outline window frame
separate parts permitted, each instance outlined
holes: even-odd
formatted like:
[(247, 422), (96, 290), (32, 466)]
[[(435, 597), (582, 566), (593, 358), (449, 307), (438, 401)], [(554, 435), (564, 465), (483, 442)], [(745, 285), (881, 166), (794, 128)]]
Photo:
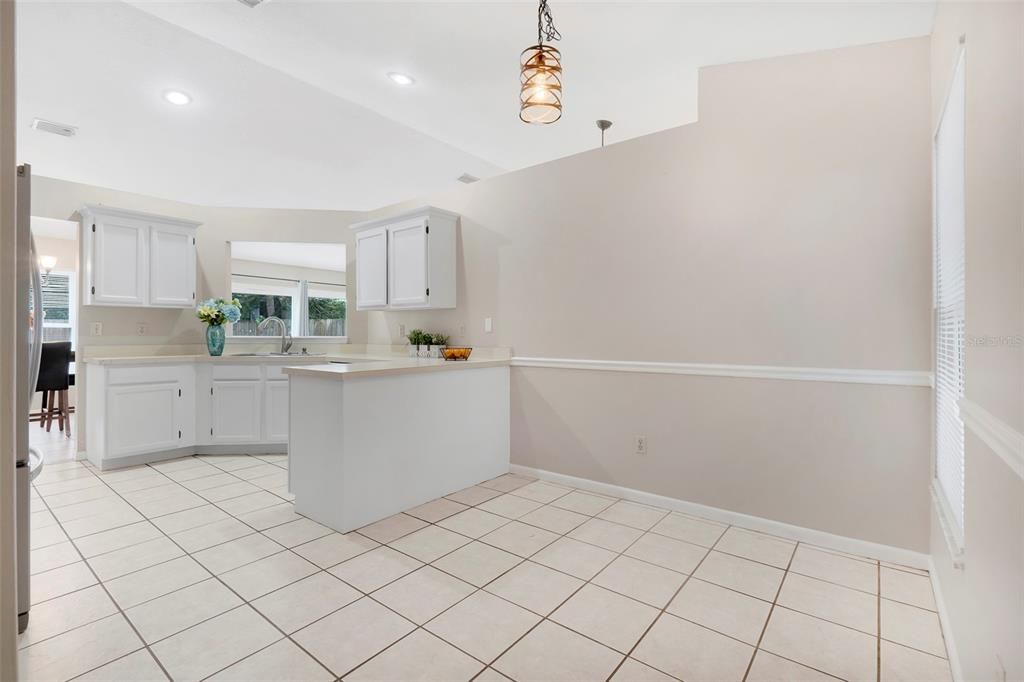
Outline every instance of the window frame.
[[(282, 280), (285, 281), (294, 284), (294, 288), (283, 283), (279, 289), (273, 285), (266, 284), (260, 285), (246, 285), (241, 288), (265, 289), (265, 291), (250, 291), (241, 293), (250, 293), (270, 295), (288, 295), (293, 297), (292, 314), (292, 329), (306, 330), (309, 292), (311, 287), (315, 290), (318, 283), (311, 283), (307, 280)], [(348, 307), (347, 284), (329, 284), (329, 286), (341, 288), (345, 291), (346, 311), (346, 336), (311, 336), (292, 333), (292, 340), (309, 341), (315, 343), (348, 343), (348, 320), (347, 313)], [(233, 325), (228, 325), (227, 335), (234, 341), (253, 343), (265, 343), (274, 337), (263, 336), (233, 335)], [(257, 276), (244, 275), (236, 275), (232, 272), (231, 279), (232, 297), (236, 287), (236, 277), (257, 281), (270, 279)], [(282, 293), (285, 289), (289, 289), (288, 294)]]
[[(966, 327), (967, 311), (966, 288), (966, 172), (967, 84), (965, 39), (961, 38), (949, 84), (932, 138), (933, 188), (932, 262), (933, 266), (932, 321), (933, 338), (932, 342), (934, 379), (932, 419), (931, 494), (942, 531), (955, 567), (962, 567), (965, 543), (966, 511), (966, 449), (960, 400), (953, 407), (960, 429), (960, 467), (959, 498), (951, 501), (939, 476), (940, 449), (943, 445), (939, 440), (940, 419), (949, 416), (940, 413), (940, 345), (942, 341), (940, 326), (940, 242), (941, 238), (939, 160), (940, 136), (954, 92), (959, 88), (963, 90), (963, 108), (960, 133), (963, 155), (961, 173), (961, 196), (963, 200), (962, 234), (960, 242), (960, 257), (964, 262), (963, 283), (960, 291), (963, 327), (960, 341), (958, 370), (963, 392), (960, 399), (965, 397), (967, 367), (966, 358)], [(960, 504), (959, 515), (953, 508), (953, 502)]]

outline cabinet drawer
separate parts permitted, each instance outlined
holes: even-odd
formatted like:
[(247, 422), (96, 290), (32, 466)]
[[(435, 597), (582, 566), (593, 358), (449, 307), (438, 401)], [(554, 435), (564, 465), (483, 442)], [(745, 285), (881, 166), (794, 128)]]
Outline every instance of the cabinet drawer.
[(288, 380), (288, 375), (283, 371), (285, 367), (292, 366), (290, 365), (268, 365), (265, 367), (266, 371), (265, 378), (269, 381), (284, 380)]
[(122, 385), (148, 383), (160, 383), (178, 381), (185, 372), (191, 371), (191, 368), (177, 365), (169, 365), (163, 366), (156, 365), (152, 366), (130, 367), (113, 367), (108, 370), (107, 379), (108, 385)]
[(261, 366), (253, 364), (252, 365), (214, 365), (212, 369), (212, 380), (261, 380)]

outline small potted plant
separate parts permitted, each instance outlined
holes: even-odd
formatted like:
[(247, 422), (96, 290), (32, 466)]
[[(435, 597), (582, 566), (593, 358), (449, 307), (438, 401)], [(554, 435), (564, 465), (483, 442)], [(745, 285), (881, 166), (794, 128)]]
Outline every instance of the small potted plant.
[(211, 298), (201, 302), (195, 311), (198, 319), (207, 324), (206, 336), (208, 351), (211, 356), (221, 356), (224, 350), (225, 338), (224, 324), (237, 322), (240, 318), (241, 313), (240, 302), (236, 299), (229, 300), (217, 298)]
[(429, 357), (436, 358), (440, 358), (442, 355), (442, 349), (448, 344), (449, 336), (442, 333), (434, 333), (431, 337), (431, 343), (429, 347)]
[(406, 335), (409, 343), (408, 350), (409, 357), (417, 357), (419, 354), (419, 346), (424, 343), (424, 336), (427, 336), (421, 329), (413, 329)]

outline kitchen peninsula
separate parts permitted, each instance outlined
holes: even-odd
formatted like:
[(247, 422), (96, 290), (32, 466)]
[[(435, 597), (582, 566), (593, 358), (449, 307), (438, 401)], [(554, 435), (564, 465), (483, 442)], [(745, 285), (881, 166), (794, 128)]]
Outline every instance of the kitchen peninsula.
[(286, 367), (282, 371), (289, 376), (290, 407), (288, 444), (291, 492), (295, 495), (295, 511), (343, 533), (509, 471), (509, 360), (485, 358), (456, 362), (422, 358), (405, 358), (347, 364), (323, 364)]

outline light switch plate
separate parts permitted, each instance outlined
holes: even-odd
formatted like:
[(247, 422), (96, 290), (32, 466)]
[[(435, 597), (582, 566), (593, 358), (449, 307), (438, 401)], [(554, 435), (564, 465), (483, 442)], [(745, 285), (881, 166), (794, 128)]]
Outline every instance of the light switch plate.
[(489, 333), (493, 332), (493, 325), (492, 318), (486, 317), (484, 320), (484, 332)]

